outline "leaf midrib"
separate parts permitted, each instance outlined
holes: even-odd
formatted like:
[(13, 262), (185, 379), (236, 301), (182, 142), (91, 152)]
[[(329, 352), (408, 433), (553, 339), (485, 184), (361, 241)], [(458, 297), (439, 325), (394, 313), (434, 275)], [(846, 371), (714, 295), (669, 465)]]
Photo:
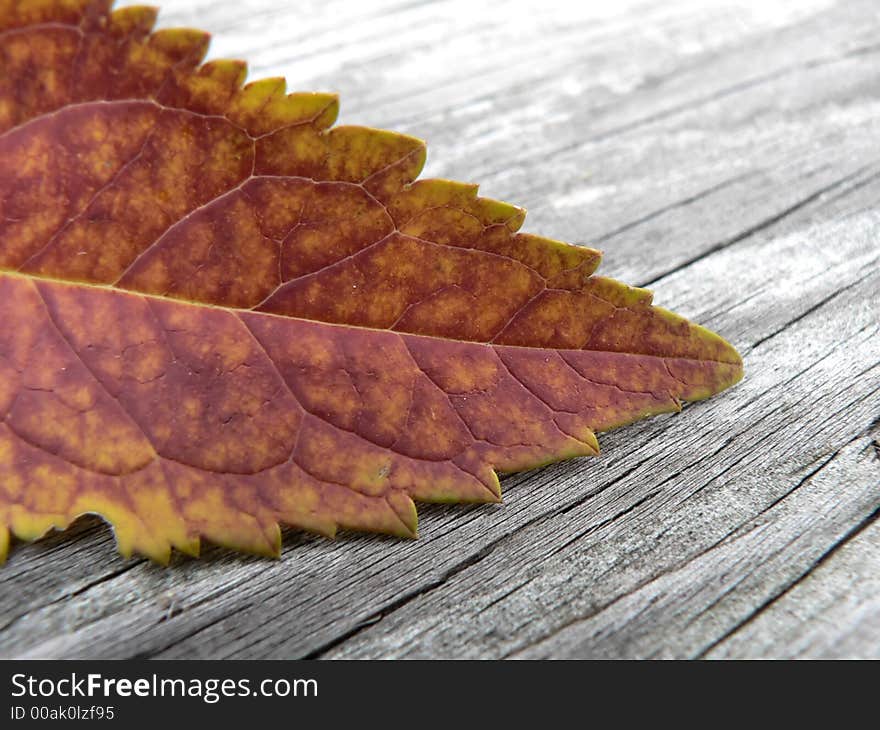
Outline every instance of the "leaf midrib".
[[(228, 312), (237, 316), (244, 314), (275, 318), (281, 320), (323, 325), (340, 328), (425, 339), (434, 341), (497, 348), (532, 351), (579, 352), (592, 352), (624, 356), (653, 358), (666, 361), (679, 360), (714, 363), (733, 366), (742, 364), (737, 361), (718, 360), (713, 358), (700, 358), (681, 355), (671, 356), (612, 350), (588, 348), (560, 348), (549, 346), (539, 346), (504, 344), (467, 340), (372, 327), (361, 325), (326, 321), (211, 303), (119, 288), (112, 285), (77, 281), (44, 275), (25, 273), (0, 266), (0, 275), (26, 280), (46, 282), (52, 284), (91, 289), (154, 300)], [(690, 326), (717, 338), (733, 349), (731, 345), (717, 334), (693, 322), (689, 322)], [(649, 305), (654, 309), (668, 311), (654, 305)], [(625, 306), (618, 309), (630, 309)]]

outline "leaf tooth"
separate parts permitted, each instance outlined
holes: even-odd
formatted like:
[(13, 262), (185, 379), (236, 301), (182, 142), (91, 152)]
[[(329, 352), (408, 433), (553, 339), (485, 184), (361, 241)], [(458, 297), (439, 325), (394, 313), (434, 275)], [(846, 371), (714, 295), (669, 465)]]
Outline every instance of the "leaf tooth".
[(396, 225), (401, 228), (414, 218), (428, 210), (449, 207), (469, 212), (474, 209), (477, 198), (478, 186), (474, 184), (438, 178), (417, 180), (403, 187), (385, 201), (386, 208)]
[(280, 526), (278, 522), (274, 522), (263, 531), (266, 536), (266, 544), (270, 552), (268, 553), (269, 557), (280, 558), (281, 554), (282, 541), (281, 530)]
[(293, 119), (310, 118), (313, 125), (320, 130), (328, 129), (335, 123), (339, 112), (339, 99), (338, 94), (321, 92), (295, 92), (288, 95), (284, 103), (286, 107), (287, 114), (282, 117), (282, 122), (287, 116)]
[(413, 538), (417, 537), (418, 521), (418, 516), (416, 506), (414, 502), (404, 491), (395, 489), (390, 491), (386, 496), (386, 501), (400, 521), (400, 525), (391, 525), (391, 533), (403, 537), (409, 537)]
[(118, 552), (126, 559), (130, 558), (136, 553), (144, 556), (157, 563), (167, 566), (170, 562), (172, 545), (169, 541), (148, 531), (147, 527), (126, 507), (111, 500), (102, 500), (103, 505), (80, 511), (78, 515), (91, 514), (98, 516), (110, 527), (115, 540)]
[(234, 102), (233, 108), (234, 113), (245, 114), (260, 114), (273, 98), (279, 98), (284, 96), (286, 91), (286, 81), (284, 77), (268, 77), (250, 82), (243, 87)]
[(392, 197), (400, 188), (416, 179), (424, 165), (426, 157), (426, 145), (424, 141), (413, 136), (362, 126), (348, 125), (333, 128), (326, 134), (327, 148), (326, 171), (327, 179), (363, 184), (373, 195), (382, 200)]
[(447, 471), (444, 465), (434, 465), (434, 471), (425, 474), (423, 478), (408, 481), (404, 487), (406, 491), (415, 501), (425, 503), (466, 503), (477, 504), (496, 503), (501, 501), (500, 484), (496, 472), (487, 464), (480, 464), (476, 469), (459, 467), (454, 470)]
[(494, 495), (495, 499), (491, 501), (499, 504), (502, 500), (502, 492), (500, 480), (495, 469), (487, 465), (479, 470), (479, 477), (486, 488)]
[[(243, 61), (229, 60), (217, 60), (205, 64), (194, 71), (190, 68), (174, 69), (172, 79), (174, 83), (166, 83), (157, 97), (158, 102), (168, 107), (181, 108), (200, 113), (225, 116), (235, 123), (239, 123), (228, 111), (232, 102), (241, 92), (241, 86), (247, 74), (247, 66)], [(163, 56), (163, 63), (169, 62)]]
[[(515, 233), (525, 217), (525, 210), (516, 206), (486, 198), (478, 197), (476, 185), (442, 179), (425, 179), (405, 186), (385, 201), (386, 208), (400, 231), (431, 241), (477, 249), (516, 259), (531, 268), (545, 279), (549, 288), (577, 289), (596, 270), (601, 260), (601, 252), (582, 246), (578, 246), (531, 234)], [(448, 238), (449, 230), (456, 230), (456, 238)]]
[(149, 37), (148, 43), (151, 48), (167, 56), (172, 65), (183, 66), (193, 68), (199, 65), (206, 54), (210, 41), (210, 34), (190, 28), (175, 28), (173, 29), (162, 29), (153, 33)]
[[(602, 260), (601, 251), (585, 246), (581, 246), (529, 233), (518, 233), (513, 238), (513, 248), (522, 248), (521, 258), (545, 274), (548, 288), (571, 289), (580, 288), (588, 278), (595, 272)], [(554, 256), (547, 256), (550, 251)]]
[(304, 526), (299, 518), (294, 521), (283, 520), (288, 524), (334, 537), (338, 528), (410, 538), (417, 537), (418, 518), (415, 504), (412, 499), (405, 491), (394, 489), (380, 496), (359, 495), (348, 488), (327, 484), (321, 496), (322, 504), (319, 514), (323, 521), (332, 523), (334, 527), (330, 530), (316, 530), (313, 525)]
[(524, 208), (508, 203), (478, 196), (479, 186), (475, 184), (439, 178), (415, 181), (405, 186), (388, 202), (393, 218), (404, 224), (407, 219), (398, 220), (407, 213), (412, 214), (416, 211), (432, 207), (446, 206), (457, 207), (475, 216), (485, 225), (504, 224), (512, 232), (517, 231), (524, 221), (526, 213)]
[(475, 202), (477, 209), (483, 217), (505, 225), (512, 232), (516, 232), (523, 224), (526, 216), (526, 212), (525, 208), (501, 201), (480, 197)]
[(241, 88), (247, 75), (248, 69), (247, 65), (244, 61), (233, 59), (217, 59), (205, 63), (197, 70), (196, 75), (205, 78), (210, 78), (222, 86), (238, 92)]
[(245, 128), (252, 136), (265, 136), (282, 129), (302, 124), (310, 124), (317, 130), (326, 129), (335, 122), (339, 108), (338, 94), (315, 92), (297, 92), (286, 94), (286, 83), (283, 78), (267, 78), (247, 84), (234, 97), (226, 109), (218, 109), (234, 122)]
[(149, 35), (155, 24), (158, 12), (157, 8), (149, 6), (129, 6), (114, 10), (110, 16), (109, 21), (108, 32), (117, 37), (143, 38)]
[(201, 550), (201, 540), (198, 535), (194, 535), (185, 541), (172, 541), (172, 546), (180, 552), (189, 557), (195, 558), (199, 557)]
[(216, 545), (233, 550), (260, 556), (278, 558), (281, 553), (281, 532), (278, 523), (274, 521), (264, 524), (251, 514), (240, 511), (226, 515), (217, 515), (218, 519), (214, 522), (207, 524), (202, 528), (204, 537)]
[(592, 429), (583, 425), (582, 418), (566, 413), (556, 414), (554, 420), (561, 431), (576, 441), (582, 449), (575, 452), (574, 456), (597, 456), (600, 452), (600, 446), (595, 433)]

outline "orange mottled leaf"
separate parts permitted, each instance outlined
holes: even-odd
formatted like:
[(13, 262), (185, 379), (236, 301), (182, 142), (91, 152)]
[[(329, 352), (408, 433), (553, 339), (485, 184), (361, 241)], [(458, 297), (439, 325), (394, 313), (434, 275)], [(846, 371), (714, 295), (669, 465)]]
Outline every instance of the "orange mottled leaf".
[(195, 555), (201, 539), (261, 554), (279, 553), (281, 523), (330, 535), (340, 527), (410, 536), (416, 533), (415, 501), (493, 502), (501, 498), (496, 472), (522, 471), (553, 460), (598, 453), (596, 433), (715, 394), (741, 378), (741, 358), (722, 338), (652, 304), (650, 293), (595, 275), (599, 252), (519, 232), (525, 213), (517, 207), (477, 196), (477, 186), (444, 180), (416, 180), (426, 157), (423, 142), (401, 134), (355, 126), (333, 126), (338, 102), (334, 94), (286, 93), (284, 80), (268, 79), (245, 85), (246, 67), (236, 60), (201, 63), (209, 39), (193, 30), (153, 31), (153, 8), (111, 9), (109, 0), (0, 0), (0, 558), (6, 555), (10, 535), (30, 541), (87, 513), (97, 513), (113, 524), (120, 550), (167, 562), (172, 548)]

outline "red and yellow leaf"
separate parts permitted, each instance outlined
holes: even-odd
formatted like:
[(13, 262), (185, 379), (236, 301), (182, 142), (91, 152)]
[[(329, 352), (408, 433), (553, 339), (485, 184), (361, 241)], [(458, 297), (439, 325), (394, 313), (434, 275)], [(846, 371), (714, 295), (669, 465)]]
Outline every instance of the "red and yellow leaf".
[(87, 513), (98, 513), (114, 526), (120, 550), (167, 562), (172, 548), (195, 555), (201, 538), (242, 550), (278, 554), (281, 523), (332, 535), (340, 527), (413, 536), (417, 528), (414, 501), (492, 502), (501, 499), (497, 474), (599, 452), (595, 433), (711, 395), (738, 381), (743, 371), (738, 353), (720, 337), (652, 304), (650, 293), (595, 275), (600, 252), (518, 232), (525, 212), (513, 206), (479, 197), (475, 185), (417, 178), (426, 157), (423, 142), (400, 134), (353, 126), (332, 127), (338, 108), (333, 94), (286, 93), (283, 80), (268, 79), (243, 86), (245, 65), (235, 61), (202, 62), (208, 36), (188, 29), (151, 32), (156, 12), (148, 8), (111, 9), (109, 0), (0, 0), (0, 479), (0, 557), (5, 557), (10, 534), (30, 541)]

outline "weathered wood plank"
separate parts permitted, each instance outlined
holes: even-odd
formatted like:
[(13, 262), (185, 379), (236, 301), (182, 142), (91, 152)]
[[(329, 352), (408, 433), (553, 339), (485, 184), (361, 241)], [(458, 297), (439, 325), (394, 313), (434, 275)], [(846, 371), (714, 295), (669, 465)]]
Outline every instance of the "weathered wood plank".
[[(714, 647), (707, 655), (714, 658), (775, 656), (788, 658), (805, 657), (830, 658), (880, 658), (880, 522), (873, 513), (823, 555), (805, 575), (774, 600), (761, 606), (737, 632)], [(868, 444), (867, 449), (873, 450), (877, 448), (875, 442)]]
[(701, 2), (625, 3), (610, 13), (583, 2), (575, 15), (555, 4), (468, 3), (222, 2), (172, 0), (162, 23), (199, 25), (219, 34), (212, 55), (248, 56), (256, 75), (285, 74), (293, 87), (343, 91), (342, 121), (396, 128), (430, 140), (429, 174), (484, 181), (483, 193), (530, 207), (527, 229), (606, 248), (605, 273), (656, 287), (658, 302), (707, 324), (740, 346), (746, 357), (747, 379), (728, 395), (602, 437), (604, 456), (504, 479), (503, 507), (423, 507), (419, 542), (346, 535), (336, 542), (290, 533), (280, 562), (242, 558), (214, 548), (199, 562), (178, 558), (172, 570), (114, 556), (108, 530), (84, 521), (68, 536), (17, 548), (0, 575), (0, 656), (290, 657), (295, 656), (724, 656), (877, 652), (876, 585), (862, 575), (878, 563), (874, 521), (880, 501), (880, 462), (872, 458), (880, 404), (878, 279), (880, 162), (877, 158), (880, 27), (871, 2), (737, 2), (714, 7)]

